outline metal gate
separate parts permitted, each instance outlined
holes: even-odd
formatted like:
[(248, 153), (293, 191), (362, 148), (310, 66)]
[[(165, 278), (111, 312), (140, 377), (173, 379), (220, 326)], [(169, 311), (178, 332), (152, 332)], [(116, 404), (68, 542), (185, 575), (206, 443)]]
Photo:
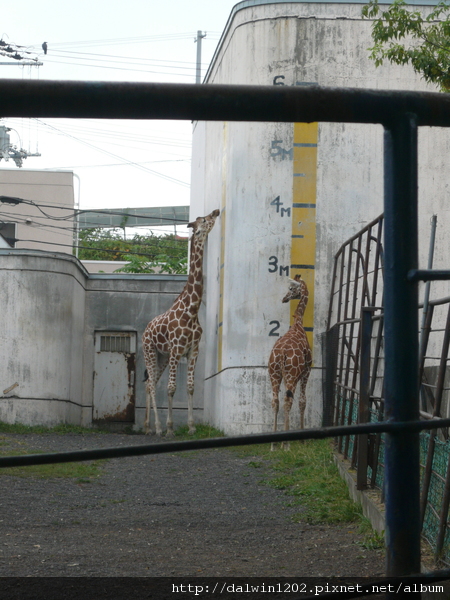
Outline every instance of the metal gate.
[(134, 423), (135, 417), (135, 373), (136, 351), (136, 332), (104, 332), (95, 332), (94, 384), (93, 403), (93, 422), (119, 422)]
[[(450, 271), (418, 271), (417, 161), (418, 127), (423, 126), (450, 127), (450, 94), (341, 88), (225, 85), (191, 85), (148, 83), (1, 80), (0, 85), (0, 117), (45, 118), (168, 119), (234, 121), (375, 123), (384, 126), (384, 316), (385, 344), (384, 395), (385, 417), (382, 422), (238, 437), (200, 440), (41, 455), (0, 457), (1, 467), (171, 452), (197, 448), (220, 447), (277, 441), (385, 433), (386, 521), (387, 538), (386, 555), (388, 577), (420, 574), (420, 431), (450, 426), (450, 419), (419, 421), (418, 351), (418, 280), (450, 279)], [(450, 579), (450, 569), (438, 575)], [(366, 592), (363, 584), (361, 595)]]

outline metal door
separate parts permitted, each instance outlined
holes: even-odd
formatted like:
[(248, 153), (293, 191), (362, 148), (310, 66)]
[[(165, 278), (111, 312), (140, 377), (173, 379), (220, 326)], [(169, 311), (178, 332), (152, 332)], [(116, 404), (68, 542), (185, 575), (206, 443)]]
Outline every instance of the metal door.
[(93, 403), (93, 421), (122, 422), (128, 422), (133, 423), (135, 419), (135, 370), (136, 348), (136, 332), (95, 332), (94, 386)]

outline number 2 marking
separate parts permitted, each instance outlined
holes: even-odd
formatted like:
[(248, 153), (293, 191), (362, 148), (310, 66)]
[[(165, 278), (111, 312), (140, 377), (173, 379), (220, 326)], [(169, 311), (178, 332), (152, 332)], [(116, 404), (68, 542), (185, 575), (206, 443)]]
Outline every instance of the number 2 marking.
[(280, 327), (280, 322), (276, 320), (273, 320), (269, 322), (269, 325), (274, 325), (274, 326), (270, 331), (268, 335), (271, 336), (279, 337), (279, 333), (277, 333), (277, 332)]

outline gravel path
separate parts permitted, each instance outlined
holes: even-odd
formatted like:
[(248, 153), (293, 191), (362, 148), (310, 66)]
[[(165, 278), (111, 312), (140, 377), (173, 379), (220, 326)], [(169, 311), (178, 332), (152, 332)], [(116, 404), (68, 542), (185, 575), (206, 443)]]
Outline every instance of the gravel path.
[[(103, 464), (100, 477), (85, 483), (72, 479), (43, 479), (1, 475), (0, 520), (0, 577), (295, 577), (378, 576), (384, 573), (384, 558), (377, 552), (364, 549), (356, 526), (311, 526), (304, 522), (292, 523), (292, 516), (300, 510), (288, 506), (289, 498), (282, 492), (260, 483), (267, 474), (267, 467), (254, 468), (255, 457), (242, 457), (231, 450), (222, 449), (109, 460)], [(152, 438), (119, 434), (61, 435), (24, 435), (0, 434), (1, 450), (56, 451), (150, 443)]]

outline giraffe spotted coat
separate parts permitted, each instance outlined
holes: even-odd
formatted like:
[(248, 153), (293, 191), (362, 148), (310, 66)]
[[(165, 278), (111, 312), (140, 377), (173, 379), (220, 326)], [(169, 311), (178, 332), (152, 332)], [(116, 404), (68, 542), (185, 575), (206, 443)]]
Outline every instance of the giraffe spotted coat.
[(202, 331), (198, 318), (198, 314), (203, 294), (203, 255), (205, 242), (209, 233), (212, 229), (219, 214), (219, 210), (215, 210), (205, 217), (199, 217), (187, 226), (192, 228), (189, 275), (186, 285), (170, 309), (150, 321), (145, 330), (142, 339), (143, 349), (147, 375), (146, 392), (146, 403), (145, 432), (150, 434), (150, 415), (152, 405), (154, 410), (156, 435), (161, 435), (162, 431), (156, 405), (156, 384), (165, 369), (169, 364), (167, 435), (173, 435), (173, 421), (172, 412), (173, 398), (176, 388), (176, 375), (179, 362), (182, 357), (187, 357), (188, 363), (187, 381), (188, 401), (188, 424), (190, 433), (195, 432), (193, 413), (194, 373)]
[[(268, 367), (272, 390), (272, 404), (274, 419), (273, 431), (277, 431), (277, 421), (279, 409), (279, 393), (282, 380), (285, 385), (284, 412), (285, 430), (288, 431), (290, 427), (290, 413), (297, 384), (299, 384), (300, 390), (299, 406), (300, 412), (300, 428), (304, 429), (304, 415), (306, 407), (306, 386), (311, 371), (312, 357), (310, 346), (303, 325), (303, 317), (309, 295), (306, 283), (302, 280), (300, 275), (296, 275), (294, 280), (290, 281), (289, 290), (281, 302), (285, 303), (295, 299), (299, 300), (294, 315), (294, 322), (288, 331), (274, 345), (270, 355)], [(290, 446), (285, 444), (286, 449)]]

